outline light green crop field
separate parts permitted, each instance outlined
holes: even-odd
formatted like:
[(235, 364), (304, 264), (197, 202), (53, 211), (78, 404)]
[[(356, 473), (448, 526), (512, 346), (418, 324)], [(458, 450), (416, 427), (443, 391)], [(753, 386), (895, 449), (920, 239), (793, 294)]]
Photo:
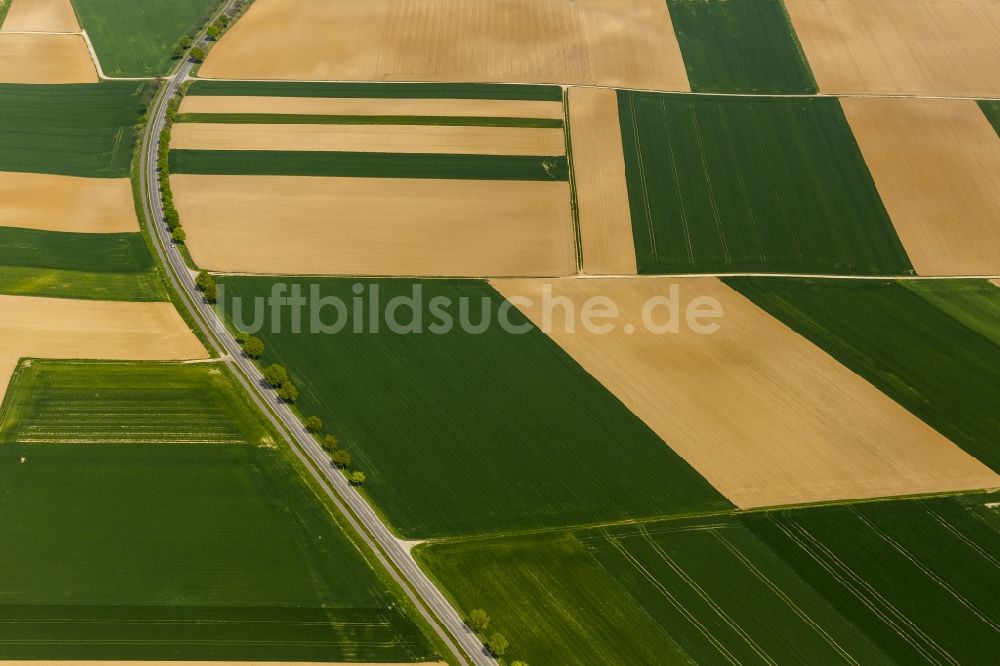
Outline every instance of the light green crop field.
[(144, 92), (148, 83), (131, 81), (107, 81), (97, 84), (47, 85), (0, 85), (0, 170), (98, 177), (128, 177), (135, 140), (133, 128), (144, 111)]
[(568, 179), (568, 165), (565, 156), (525, 156), (348, 152), (276, 151), (250, 151), (236, 150), (216, 151), (186, 150), (171, 150), (169, 159), (170, 173), (222, 175), (268, 175), (446, 179), (564, 181)]
[[(489, 631), (501, 631), (511, 640), (510, 656), (532, 663), (664, 663), (803, 664), (988, 663), (1000, 647), (1000, 599), (992, 592), (1000, 580), (1000, 516), (985, 504), (996, 499), (993, 494), (966, 497), (900, 501), (665, 521), (575, 532), (438, 543), (417, 548), (417, 558), (443, 585), (464, 613), (481, 606), (493, 617)], [(660, 657), (642, 655), (648, 647)]]
[[(961, 281), (929, 281), (917, 287), (886, 281), (804, 280), (733, 278), (725, 282), (843, 363), (993, 470), (1000, 471), (1000, 448), (997, 444), (997, 434), (1000, 430), (1000, 347), (996, 343), (997, 331), (989, 337), (983, 334), (1000, 316), (1000, 301), (985, 281), (977, 284), (990, 289), (976, 289)], [(951, 301), (943, 310), (940, 304), (944, 301)]]
[(104, 73), (113, 77), (149, 77), (168, 73), (172, 63), (171, 52), (183, 35), (192, 33), (209, 19), (221, 0), (177, 0), (150, 2), (131, 0), (72, 0), (79, 20), (93, 43)]
[(209, 96), (265, 96), (290, 97), (377, 98), (449, 99), (470, 99), (562, 101), (562, 90), (560, 86), (517, 84), (416, 83), (332, 83), (310, 82), (222, 81), (197, 80), (189, 88), (187, 94)]
[(784, 272), (838, 274), (913, 274), (912, 267), (891, 223), (837, 99), (788, 99), (677, 95), (619, 91), (619, 106), (637, 262), (640, 273), (737, 272)]
[[(449, 299), (454, 325), (447, 333), (394, 334), (383, 321), (377, 332), (353, 333), (353, 324), (335, 334), (294, 330), (292, 308), (282, 308), (280, 331), (267, 326), (257, 334), (267, 345), (262, 364), (285, 364), (302, 394), (296, 406), (306, 415), (317, 414), (353, 455), (356, 467), (367, 473), (366, 491), (399, 532), (415, 538), (578, 524), (731, 508), (730, 504), (623, 405), (544, 334), (534, 329), (523, 335), (507, 332), (496, 324), (504, 299), (484, 282), (467, 280), (365, 280), (369, 299), (377, 288), (381, 303), (412, 294), (414, 285), (421, 291), (420, 317), (426, 327), (439, 320), (430, 309), (432, 300)], [(354, 303), (353, 279), (227, 277), (218, 279), (227, 316), (233, 317), (235, 298), (242, 303), (237, 321), (252, 322), (254, 298), (268, 296), (276, 282), (311, 298), (311, 285), (317, 285), (318, 297)], [(467, 299), (466, 320), (478, 325), (488, 316), (482, 333), (466, 332), (458, 325), (461, 299)], [(327, 325), (337, 319), (332, 307), (320, 313)], [(520, 326), (526, 321), (514, 307), (509, 319)]]
[(666, 0), (682, 53), (692, 90), (699, 92), (787, 93), (815, 93), (818, 88), (781, 0)]
[(418, 661), (434, 657), (432, 649), (291, 462), (290, 452), (265, 429), (220, 364), (84, 363), (34, 361), (18, 370), (0, 414), (0, 520), (5, 538), (0, 539), (0, 659), (139, 659), (329, 661)]
[(55, 232), (7, 227), (0, 227), (0, 293), (107, 300), (130, 300), (143, 301), (166, 300), (166, 295), (154, 267), (153, 260), (140, 233), (95, 234)]

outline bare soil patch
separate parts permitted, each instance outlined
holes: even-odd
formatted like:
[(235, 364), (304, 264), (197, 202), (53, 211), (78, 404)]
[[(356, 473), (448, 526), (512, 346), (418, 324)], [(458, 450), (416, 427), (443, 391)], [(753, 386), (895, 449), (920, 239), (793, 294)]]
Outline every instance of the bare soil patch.
[(394, 153), (433, 153), (554, 156), (565, 154), (564, 134), (561, 128), (444, 126), (301, 124), (251, 124), (181, 123), (174, 126), (171, 137), (171, 148), (178, 149), (215, 150), (336, 151)]
[(968, 100), (885, 99), (842, 99), (843, 108), (892, 221), (915, 269), (921, 275), (998, 275), (1000, 271), (1000, 139), (976, 103)]
[(13, 0), (0, 30), (5, 31), (40, 32), (81, 32), (80, 27), (70, 0)]
[[(838, 362), (714, 278), (672, 280), (668, 278), (636, 279), (577, 278), (557, 280), (496, 280), (491, 283), (506, 297), (526, 296), (535, 300), (535, 307), (517, 306), (540, 326), (543, 320), (539, 305), (543, 285), (551, 283), (553, 296), (568, 296), (579, 308), (589, 298), (600, 295), (614, 299), (623, 314), (639, 324), (643, 305), (653, 296), (668, 296), (671, 283), (680, 284), (681, 332), (656, 336), (640, 326), (630, 335), (620, 322), (612, 333), (565, 332), (563, 308), (555, 308), (551, 337), (736, 505), (743, 508), (811, 502), (998, 487), (1000, 477)], [(722, 304), (724, 315), (717, 333), (701, 336), (683, 324), (684, 308), (696, 297), (712, 297)], [(658, 308), (656, 322), (666, 321), (665, 308)]]
[(587, 88), (570, 88), (569, 93), (569, 115), (584, 272), (591, 274), (636, 274), (637, 268), (618, 111), (617, 94), (614, 90)]
[(528, 100), (432, 99), (268, 97), (264, 96), (193, 96), (184, 97), (180, 107), (180, 113), (229, 114), (284, 114), (309, 115), (477, 117), (563, 119), (563, 108), (560, 102)]
[(0, 295), (0, 356), (76, 359), (147, 360), (174, 360), (207, 358), (207, 352), (169, 302), (140, 303), (91, 301)]
[(897, 93), (991, 97), (1000, 96), (1000, 39), (1000, 3), (990, 0), (785, 0), (788, 12), (821, 91), (828, 93)]
[(10, 172), (0, 172), (0, 226), (18, 227), (54, 231), (86, 233), (138, 232), (139, 227), (135, 212), (130, 180), (124, 179), (87, 178), (56, 175)]
[(93, 83), (99, 81), (96, 69), (82, 35), (9, 33), (0, 31), (0, 83), (46, 84)]
[(219, 272), (282, 274), (476, 276), (539, 276), (571, 274), (576, 269), (568, 184), (563, 182), (247, 176), (178, 175), (170, 176), (175, 200), (187, 233), (187, 244), (197, 265)]
[(478, 0), (472, 3), (453, 0), (258, 0), (213, 50), (199, 74), (207, 78), (329, 80), (441, 81), (587, 84), (689, 91), (687, 76), (666, 3), (661, 0)]

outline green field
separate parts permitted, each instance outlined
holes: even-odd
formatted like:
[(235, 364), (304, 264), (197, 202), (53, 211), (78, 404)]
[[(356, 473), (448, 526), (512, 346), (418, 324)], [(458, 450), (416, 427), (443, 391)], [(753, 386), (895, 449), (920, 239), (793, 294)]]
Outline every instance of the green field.
[(166, 296), (145, 242), (139, 233), (94, 234), (55, 232), (7, 227), (0, 227), (0, 293), (105, 300), (131, 300), (144, 301), (165, 300)]
[[(999, 581), (1000, 515), (984, 506), (994, 495), (879, 503), (676, 520), (566, 533), (439, 543), (417, 549), (418, 559), (445, 587), (463, 612), (482, 606), (494, 618), (489, 631), (501, 631), (511, 639), (510, 655), (531, 663), (666, 663), (801, 664), (988, 663), (1000, 647), (1000, 599), (993, 593)], [(645, 648), (661, 657), (643, 656)]]
[(320, 83), (243, 81), (239, 82), (201, 80), (193, 82), (186, 94), (208, 96), (269, 96), (292, 97), (449, 99), (473, 99), (562, 101), (562, 90), (559, 86), (514, 84), (421, 83)]
[(980, 101), (978, 104), (999, 134), (1000, 134), (1000, 101), (993, 100), (995, 101)]
[[(353, 333), (353, 324), (336, 334), (293, 332), (291, 308), (282, 308), (282, 326), (278, 333), (269, 326), (257, 333), (268, 347), (262, 362), (286, 364), (302, 395), (297, 405), (304, 415), (316, 414), (354, 455), (356, 466), (369, 476), (364, 488), (398, 531), (413, 538), (576, 524), (728, 508), (730, 504), (605, 389), (541, 332), (532, 330), (524, 336), (505, 332), (494, 323), (481, 334), (465, 333), (457, 326), (448, 333), (395, 334), (382, 323), (378, 333)], [(484, 311), (496, 316), (504, 300), (484, 282), (455, 280), (384, 280), (375, 281), (382, 305), (397, 296), (409, 295), (415, 283), (423, 290), (421, 316), (427, 327), (438, 320), (430, 309), (432, 299), (447, 298), (458, 322), (459, 298), (469, 298), (466, 321), (481, 323)], [(273, 284), (301, 285), (302, 295), (311, 296), (309, 285), (318, 285), (319, 297), (337, 297), (352, 305), (354, 280), (221, 277), (226, 305), (239, 296), (244, 308), (238, 319), (252, 322), (252, 298), (270, 295)], [(335, 310), (320, 313), (327, 324), (335, 322)], [(522, 325), (525, 321), (514, 308), (510, 320)], [(399, 321), (410, 321), (404, 310)]]
[(228, 124), (325, 124), (348, 125), (412, 125), (506, 127), (551, 128), (563, 128), (563, 121), (558, 119), (497, 117), (421, 116), (308, 115), (302, 114), (237, 114), (186, 113), (177, 115), (177, 122), (213, 123)]
[(913, 274), (912, 267), (894, 230), (837, 100), (833, 99), (750, 99), (733, 97), (676, 95), (619, 91), (619, 103), (633, 228), (640, 273), (733, 272), (782, 272), (836, 274)]
[(781, 0), (666, 0), (682, 53), (692, 90), (698, 92), (792, 93), (816, 93), (818, 88)]
[(84, 364), (36, 361), (18, 371), (0, 415), (0, 519), (5, 537), (0, 540), (0, 659), (121, 659), (359, 661), (416, 661), (433, 657), (432, 649), (291, 463), (290, 454), (264, 427), (219, 364)]
[(105, 75), (113, 77), (147, 77), (166, 74), (172, 66), (171, 51), (185, 33), (193, 36), (194, 31), (207, 22), (220, 0), (176, 0), (153, 2), (138, 2), (134, 0), (72, 0), (82, 28), (86, 30), (93, 43)]
[(996, 471), (1000, 471), (1000, 357), (995, 328), (989, 338), (981, 332), (992, 327), (1000, 315), (1000, 300), (992, 291), (1000, 291), (986, 282), (926, 281), (911, 287), (888, 281), (801, 280), (734, 278), (725, 282), (842, 362), (962, 448)]
[(145, 82), (123, 81), (106, 82), (96, 84), (50, 85), (0, 85), (0, 170), (100, 177), (128, 177), (135, 139), (132, 129), (144, 111)]
[(170, 173), (222, 175), (272, 175), (449, 179), (498, 180), (564, 181), (568, 179), (568, 166), (565, 156), (514, 156), (353, 152), (275, 151), (232, 151), (171, 150), (169, 160)]

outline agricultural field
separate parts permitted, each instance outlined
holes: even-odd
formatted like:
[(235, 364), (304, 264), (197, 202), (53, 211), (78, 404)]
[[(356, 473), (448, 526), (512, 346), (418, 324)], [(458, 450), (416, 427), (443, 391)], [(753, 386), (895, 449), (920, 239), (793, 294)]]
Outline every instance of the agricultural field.
[(32, 173), (0, 172), (0, 226), (80, 233), (112, 233), (135, 232), (139, 230), (130, 181), (125, 178), (89, 178)]
[(166, 296), (145, 242), (140, 233), (99, 234), (83, 234), (0, 227), (0, 293), (106, 300), (154, 301), (165, 300)]
[(108, 178), (127, 177), (135, 141), (133, 127), (144, 111), (147, 82), (115, 81), (89, 85), (43, 86), (33, 85), (0, 85), (0, 170)]
[(167, 73), (173, 63), (170, 54), (183, 36), (191, 35), (209, 19), (220, 4), (220, 0), (171, 0), (167, 2), (137, 2), (133, 0), (72, 0), (80, 21), (90, 37), (105, 74), (111, 77), (150, 77)]
[(1000, 138), (973, 100), (852, 98), (842, 100), (844, 111), (894, 226), (918, 274), (936, 276), (975, 276), (1000, 274), (1000, 228), (996, 223), (1000, 210)]
[(500, 3), (457, 3), (446, 0), (368, 0), (361, 4), (352, 0), (258, 0), (223, 37), (200, 70), (200, 76), (211, 79), (283, 79), (317, 81), (355, 81), (502, 82), (584, 84), (688, 91), (688, 82), (669, 13), (663, 0), (627, 0), (610, 3), (604, 0), (537, 2), (528, 0)]
[(284, 447), (280, 448), (220, 365), (73, 364), (36, 361), (20, 369), (0, 415), (0, 474), (7, 492), (0, 513), (7, 536), (0, 545), (1, 624), (5, 627), (0, 653), (3, 659), (142, 659), (318, 661), (421, 661), (433, 659), (433, 650), (317, 496), (303, 481)]
[[(354, 457), (354, 465), (369, 476), (364, 488), (397, 532), (414, 538), (544, 527), (723, 509), (731, 506), (635, 416), (538, 330), (510, 334), (494, 323), (478, 334), (457, 327), (440, 334), (400, 335), (380, 324), (380, 332), (353, 333), (353, 325), (337, 333), (293, 333), (291, 308), (283, 308), (280, 332), (267, 327), (258, 333), (268, 349), (261, 363), (285, 363), (302, 394), (296, 405), (303, 414), (318, 414)], [(501, 297), (481, 281), (421, 280), (364, 280), (369, 299), (377, 287), (380, 301), (410, 294), (415, 283), (422, 292), (420, 315), (425, 327), (441, 320), (430, 310), (434, 297), (454, 318), (460, 315), (458, 299), (468, 297), (467, 322), (482, 324), (485, 314), (500, 316)], [(355, 280), (219, 277), (228, 317), (239, 327), (251, 326), (254, 317), (248, 308), (256, 298), (268, 296), (277, 282), (314, 299), (308, 285), (318, 284), (319, 297), (339, 297), (365, 322), (352, 290)], [(328, 327), (338, 318), (333, 308), (326, 308), (319, 316)], [(524, 327), (525, 320), (508, 307), (512, 322)], [(235, 299), (240, 298), (244, 308), (234, 315)], [(393, 399), (385, 399), (385, 387), (392, 386)], [(399, 321), (409, 322), (410, 316), (404, 309)]]
[(821, 92), (832, 94), (857, 93), (927, 95), (973, 97), (1000, 97), (1000, 69), (994, 65), (1000, 58), (1000, 44), (994, 37), (1000, 30), (1000, 5), (993, 2), (932, 0), (784, 0), (787, 10)]
[(574, 662), (605, 664), (692, 661), (696, 663), (852, 663), (879, 664), (945, 661), (952, 663), (988, 663), (1000, 647), (997, 598), (983, 582), (995, 578), (1000, 528), (995, 509), (984, 506), (994, 495), (973, 495), (962, 497), (900, 501), (677, 520), (554, 534), (448, 542), (418, 548), (417, 558), (444, 586), (464, 612), (482, 606), (493, 616), (491, 627), (511, 638), (510, 654), (531, 663)]
[(619, 108), (639, 273), (744, 272), (775, 272), (895, 275), (912, 273), (912, 267), (894, 230), (837, 99), (754, 99), (708, 96), (699, 97), (619, 91)]
[[(200, 79), (192, 82), (186, 93), (189, 97), (208, 96), (323, 98), (342, 99), (378, 99), (390, 104), (395, 104), (397, 100), (435, 99), (440, 100), (508, 100), (562, 102), (562, 89), (558, 86), (547, 85), (444, 83), (342, 83), (261, 81), (216, 81)], [(289, 100), (288, 104), (292, 105), (303, 102), (303, 100)]]
[(1000, 134), (1000, 101), (979, 101), (978, 103), (983, 112), (987, 117), (994, 129)]
[(0, 10), (7, 13), (6, 19), (0, 12), (0, 30), (5, 31), (30, 32), (51, 32), (74, 33), (80, 32), (80, 27), (75, 14), (71, 0), (11, 0), (6, 3), (10, 8)]
[(95, 83), (100, 79), (83, 37), (75, 34), (19, 33), (0, 31), (0, 84), (78, 84)]
[[(951, 281), (924, 282), (914, 288), (893, 282), (862, 282), (729, 278), (725, 282), (839, 360), (957, 445), (993, 469), (1000, 472), (1000, 450), (995, 439), (1000, 425), (1000, 345), (996, 345), (996, 331), (987, 336), (981, 331), (1000, 315), (1000, 301), (990, 289), (970, 289), (968, 284)], [(944, 300), (951, 301), (944, 309), (939, 304)]]
[(666, 0), (668, 5), (692, 90), (700, 92), (789, 93), (815, 93), (817, 86), (792, 28), (782, 0)]
[[(684, 279), (568, 279), (556, 280), (495, 280), (490, 283), (517, 307), (736, 506), (746, 508), (1000, 487), (1000, 477), (817, 347), (714, 278)], [(545, 320), (546, 289), (551, 302), (568, 300), (578, 313), (596, 297), (611, 298), (621, 319), (611, 319), (612, 330), (574, 327), (561, 305)], [(679, 313), (676, 329), (654, 332), (646, 323), (646, 305), (658, 298), (676, 301), (678, 313), (690, 312), (693, 307), (718, 309), (716, 319), (703, 318), (697, 328)], [(661, 326), (668, 316), (663, 306), (648, 318)]]

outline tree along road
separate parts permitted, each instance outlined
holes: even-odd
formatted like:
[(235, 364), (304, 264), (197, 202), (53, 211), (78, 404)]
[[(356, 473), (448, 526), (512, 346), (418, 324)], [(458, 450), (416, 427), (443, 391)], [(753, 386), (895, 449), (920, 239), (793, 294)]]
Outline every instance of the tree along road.
[(185, 307), (213, 350), (220, 355), (261, 411), (281, 433), (286, 435), (294, 452), (381, 563), (409, 597), (420, 613), (461, 663), (495, 666), (497, 662), (486, 652), (479, 638), (467, 628), (457, 612), (416, 563), (411, 554), (391, 532), (364, 498), (337, 469), (331, 467), (328, 456), (291, 410), (265, 383), (256, 365), (242, 354), (240, 347), (221, 321), (216, 310), (201, 297), (179, 251), (171, 241), (164, 221), (157, 168), (157, 152), (159, 137), (165, 126), (168, 103), (194, 65), (185, 59), (151, 104), (141, 146), (140, 184), (145, 215), (159, 259)]

